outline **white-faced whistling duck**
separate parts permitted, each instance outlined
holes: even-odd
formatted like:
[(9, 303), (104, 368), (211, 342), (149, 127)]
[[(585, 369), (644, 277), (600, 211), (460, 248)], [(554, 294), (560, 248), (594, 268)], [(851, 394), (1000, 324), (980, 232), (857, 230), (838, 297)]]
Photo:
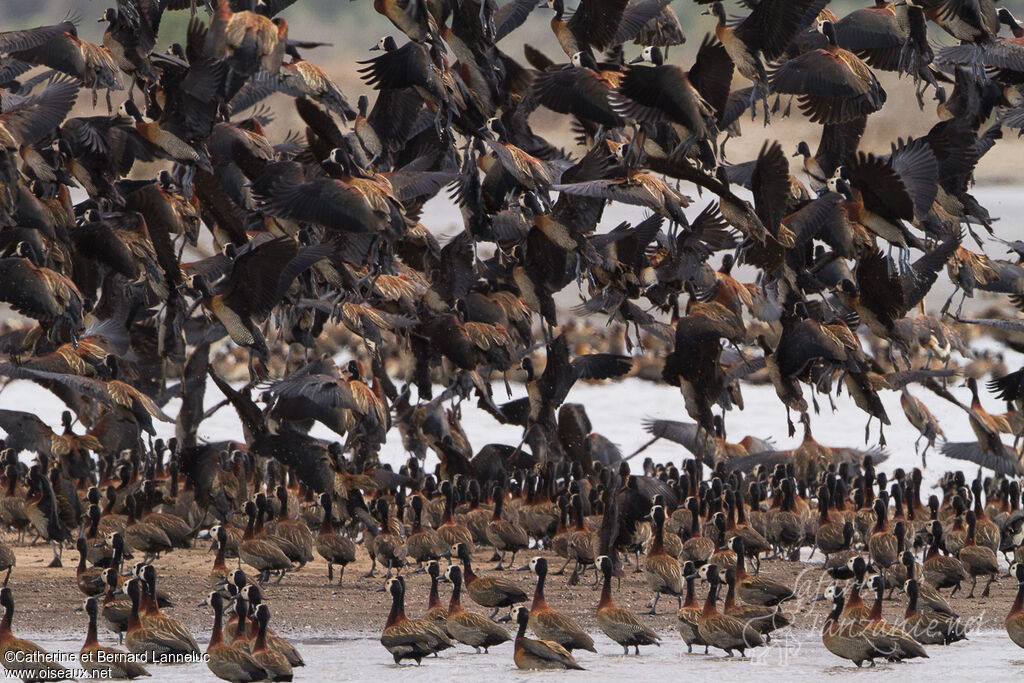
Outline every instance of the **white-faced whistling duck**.
[(222, 627), (224, 604), (222, 594), (213, 591), (201, 605), (209, 605), (214, 611), (214, 620), (209, 643), (205, 653), (207, 657), (206, 663), (211, 672), (220, 679), (232, 682), (262, 681), (267, 679), (269, 673), (245, 650), (233, 647), (223, 642)]
[(509, 561), (508, 567), (513, 567), (516, 553), (529, 547), (529, 539), (525, 530), (518, 523), (502, 518), (506, 496), (505, 489), (499, 486), (494, 488), (493, 492), (494, 508), (492, 517), (487, 526), (487, 538), (490, 543), (501, 556), (495, 570), (503, 570), (505, 552), (511, 551), (512, 555)]
[(89, 569), (86, 565), (86, 560), (88, 552), (87, 541), (84, 536), (80, 536), (76, 544), (80, 557), (79, 562), (76, 568), (76, 574), (77, 584), (80, 591), (87, 596), (94, 596), (104, 592), (106, 586), (102, 580), (103, 568), (94, 567)]
[(424, 504), (422, 496), (412, 496), (410, 503), (413, 511), (413, 524), (406, 542), (407, 556), (422, 567), (423, 563), (438, 560), (447, 553), (449, 547), (433, 528), (424, 527), (422, 521)]
[(143, 582), (142, 586), (143, 592), (140, 610), (140, 618), (145, 626), (157, 628), (162, 631), (174, 634), (183, 641), (191, 645), (193, 653), (199, 654), (199, 647), (189, 630), (180, 621), (161, 612), (157, 589), (157, 571), (152, 565), (142, 565), (137, 573)]
[(105, 584), (105, 592), (102, 605), (102, 615), (106, 626), (108, 630), (118, 635), (119, 642), (123, 641), (123, 636), (127, 629), (132, 607), (130, 598), (126, 596), (119, 597), (123, 592), (119, 584), (119, 574), (115, 568), (106, 568), (103, 573), (103, 577)]
[(570, 652), (556, 642), (528, 638), (525, 634), (530, 617), (529, 610), (523, 606), (517, 606), (512, 611), (512, 617), (518, 625), (518, 629), (514, 647), (514, 662), (519, 669), (530, 670), (560, 670), (571, 669), (580, 670), (584, 669), (575, 660)]
[(277, 545), (265, 539), (257, 537), (255, 533), (257, 510), (255, 503), (246, 500), (243, 509), (248, 518), (245, 534), (238, 550), (239, 561), (251, 566), (260, 573), (258, 583), (262, 585), (267, 579), (271, 572), (279, 572), (278, 584), (283, 577), (285, 573), (293, 568), (292, 562)]
[(486, 653), (488, 648), (511, 639), (506, 629), (481, 615), (467, 611), (461, 606), (462, 570), (458, 565), (452, 565), (445, 572), (445, 578), (453, 584), (453, 590), (447, 611), (447, 617), (443, 626), (454, 640), (475, 648), (478, 653), (482, 650)]
[(750, 15), (738, 23), (730, 25), (723, 2), (717, 2), (701, 13), (715, 16), (717, 20), (715, 35), (725, 48), (740, 74), (755, 83), (755, 88), (751, 92), (749, 104), (752, 110), (757, 99), (763, 100), (765, 123), (769, 121), (767, 98), (770, 91), (768, 75), (765, 66), (765, 60), (770, 62), (779, 58), (799, 31), (814, 18), (806, 16), (814, 0), (797, 0), (790, 2), (782, 0), (757, 3)]
[(333, 525), (332, 511), (333, 505), (330, 493), (321, 493), (319, 497), (319, 503), (323, 510), (323, 516), (315, 542), (317, 552), (328, 562), (328, 582), (333, 582), (333, 566), (338, 563), (341, 568), (339, 572), (339, 585), (342, 584), (345, 565), (355, 561), (356, 551), (354, 543), (348, 538), (340, 535), (334, 530)]
[(451, 482), (446, 480), (440, 487), (444, 498), (444, 510), (441, 523), (437, 528), (437, 533), (446, 544), (449, 549), (458, 544), (464, 545), (470, 553), (473, 546), (473, 538), (468, 528), (454, 519), (454, 493), (452, 489)]
[(753, 604), (737, 604), (735, 599), (736, 575), (734, 569), (728, 567), (725, 571), (725, 582), (727, 586), (727, 590), (723, 604), (723, 612), (728, 615), (750, 624), (765, 637), (766, 642), (770, 642), (772, 631), (791, 625), (793, 621), (792, 617), (782, 612), (778, 606), (765, 606)]
[(381, 643), (392, 655), (397, 665), (404, 659), (411, 659), (419, 663), (425, 657), (451, 647), (452, 643), (446, 633), (434, 622), (424, 619), (410, 619), (406, 616), (404, 607), (405, 585), (403, 577), (399, 576), (386, 580), (384, 589), (392, 596), (392, 606), (381, 637)]
[[(620, 80), (617, 92), (624, 99), (616, 105), (623, 115), (641, 121), (666, 119), (684, 131), (686, 136), (671, 153), (685, 156), (692, 144), (714, 139), (717, 132), (716, 114), (726, 105), (719, 84), (731, 78), (733, 66), (728, 54), (717, 40), (705, 38), (697, 55), (695, 64), (688, 73), (676, 66), (665, 64), (662, 49), (656, 46), (645, 47), (640, 55), (632, 61)], [(640, 65), (646, 61), (652, 66)]]
[(927, 609), (922, 611), (918, 608), (920, 588), (919, 582), (915, 579), (908, 579), (904, 585), (904, 591), (907, 595), (908, 602), (904, 617), (904, 625), (907, 631), (920, 643), (924, 645), (947, 645), (953, 642), (967, 639), (966, 628), (958, 617)]
[(33, 642), (16, 637), (12, 631), (12, 622), (15, 605), (12, 590), (8, 587), (3, 587), (0, 591), (0, 604), (4, 609), (4, 614), (0, 626), (0, 656), (6, 661), (13, 662), (21, 658), (24, 680), (57, 680), (48, 676), (42, 675), (47, 671), (54, 671), (67, 672), (66, 667), (50, 659), (50, 655), (42, 648)]
[(221, 525), (217, 525), (211, 529), (211, 535), (217, 546), (214, 562), (209, 575), (209, 583), (211, 588), (215, 589), (223, 582), (228, 579), (230, 571), (226, 565), (225, 556), (227, 544), (227, 530)]
[(879, 111), (886, 101), (886, 93), (868, 66), (852, 52), (840, 48), (837, 43), (835, 26), (830, 22), (824, 22), (819, 26), (827, 41), (827, 46), (823, 49), (809, 51), (785, 62), (773, 70), (770, 77), (771, 87), (776, 92), (797, 95), (800, 108), (812, 121), (825, 124), (838, 124)]
[(852, 624), (841, 616), (845, 610), (845, 599), (842, 588), (832, 584), (825, 589), (823, 598), (832, 602), (832, 608), (822, 626), (822, 641), (828, 651), (840, 657), (854, 662), (859, 669), (866, 660), (873, 667), (876, 657), (884, 657), (886, 653), (879, 650), (871, 640), (865, 636), (863, 627)]
[(649, 588), (655, 593), (649, 614), (656, 614), (656, 605), (662, 593), (677, 596), (680, 608), (682, 604), (682, 575), (679, 562), (664, 551), (663, 540), (665, 517), (664, 509), (658, 506), (651, 509), (651, 519), (654, 526), (654, 539), (651, 548), (644, 561), (644, 572)]
[(643, 623), (629, 610), (619, 607), (614, 603), (611, 586), (613, 567), (611, 559), (607, 556), (597, 557), (596, 563), (603, 576), (603, 583), (601, 596), (596, 609), (596, 619), (599, 626), (606, 635), (623, 647), (623, 654), (627, 654), (630, 646), (635, 647), (635, 654), (639, 654), (639, 645), (660, 645), (660, 638), (657, 633)]
[[(380, 523), (380, 532), (373, 540), (373, 553), (374, 561), (383, 564), (387, 569), (386, 578), (391, 576), (392, 570), (396, 569), (400, 573), (401, 569), (406, 563), (406, 548), (404, 539), (394, 533), (390, 525), (391, 520), (388, 503), (382, 498), (376, 501), (376, 507), (377, 518)], [(373, 576), (373, 567), (368, 575)]]
[[(97, 632), (97, 622), (99, 607), (96, 597), (90, 597), (85, 602), (84, 608), (89, 620), (87, 634), (80, 652), (80, 659), (84, 669), (94, 672), (99, 677), (130, 679), (150, 675), (141, 664), (129, 660), (126, 652), (99, 644)], [(103, 660), (98, 662), (99, 652), (103, 652)]]
[(981, 546), (976, 543), (977, 518), (974, 510), (970, 510), (966, 513), (967, 523), (967, 535), (965, 543), (957, 555), (964, 568), (972, 580), (972, 587), (967, 597), (973, 598), (978, 576), (989, 576), (982, 597), (988, 597), (991, 585), (996, 579), (999, 572), (998, 560), (992, 549), (986, 546)]
[(189, 655), (196, 651), (192, 643), (181, 638), (179, 634), (158, 628), (144, 625), (140, 617), (140, 610), (143, 591), (143, 581), (136, 577), (126, 581), (123, 589), (131, 601), (131, 609), (127, 625), (124, 643), (128, 650), (135, 654), (146, 655), (147, 661), (158, 661), (163, 655)]
[(888, 650), (887, 658), (893, 661), (922, 657), (928, 657), (923, 647), (904, 628), (883, 619), (882, 614), (882, 601), (886, 586), (884, 574), (878, 574), (871, 577), (870, 583), (875, 595), (864, 632), (877, 646)]
[(508, 579), (500, 577), (483, 577), (476, 575), (471, 566), (471, 558), (468, 545), (461, 542), (451, 547), (451, 556), (459, 558), (462, 563), (466, 589), (473, 601), (482, 606), (495, 608), (489, 618), (494, 619), (501, 607), (510, 607), (517, 603), (526, 602), (527, 594), (514, 582)]
[(703, 641), (709, 646), (724, 650), (729, 657), (733, 656), (733, 651), (738, 651), (742, 657), (747, 649), (765, 645), (764, 637), (752, 624), (745, 620), (718, 612), (716, 605), (718, 594), (722, 580), (717, 565), (707, 564), (700, 568), (699, 573), (709, 584), (709, 591), (698, 622), (698, 633)]
[(931, 525), (931, 535), (932, 539), (923, 563), (925, 581), (936, 589), (954, 587), (949, 596), (951, 597), (960, 589), (962, 581), (966, 580), (969, 576), (962, 562), (954, 557), (941, 555), (939, 549), (942, 545), (943, 530), (941, 522), (935, 520)]
[[(292, 667), (301, 667), (305, 666), (304, 660), (299, 652), (289, 641), (275, 633), (269, 626), (266, 631), (266, 641), (268, 649), (283, 654)], [(254, 612), (263, 602), (259, 586), (251, 584), (241, 589), (240, 593), (248, 602)], [(257, 625), (254, 621), (250, 626), (249, 639), (254, 642), (258, 630)]]
[(268, 672), (268, 679), (274, 681), (293, 681), (293, 669), (287, 658), (279, 652), (268, 647), (267, 640), (267, 632), (270, 615), (270, 609), (265, 603), (255, 607), (255, 620), (257, 628), (257, 634), (252, 643), (251, 654), (254, 660)]
[(746, 545), (743, 537), (735, 536), (731, 541), (731, 545), (736, 554), (736, 593), (744, 602), (761, 606), (775, 606), (794, 597), (794, 593), (792, 589), (785, 585), (762, 576), (749, 576), (745, 569), (745, 551)]
[(547, 574), (547, 560), (541, 556), (530, 559), (529, 568), (538, 576), (530, 611), (530, 628), (541, 639), (557, 642), (568, 650), (583, 649), (596, 652), (592, 638), (586, 634), (575, 620), (553, 609), (547, 604), (544, 592)]
[(448, 610), (441, 602), (438, 588), (441, 578), (440, 565), (438, 561), (434, 560), (428, 560), (424, 565), (426, 573), (430, 576), (431, 584), (427, 609), (424, 618), (435, 622), (444, 628), (449, 614)]
[(685, 561), (682, 566), (683, 577), (686, 585), (686, 595), (682, 606), (677, 613), (677, 628), (687, 647), (688, 653), (692, 653), (693, 645), (704, 646), (707, 655), (707, 644), (701, 639), (698, 628), (700, 616), (702, 609), (697, 600), (695, 590), (695, 582), (698, 577), (696, 565), (691, 561)]

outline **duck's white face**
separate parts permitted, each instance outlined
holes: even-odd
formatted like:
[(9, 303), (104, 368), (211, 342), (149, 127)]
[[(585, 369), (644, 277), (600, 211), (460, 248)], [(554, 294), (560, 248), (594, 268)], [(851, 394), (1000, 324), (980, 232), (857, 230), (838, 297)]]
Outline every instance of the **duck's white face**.
[(385, 36), (380, 38), (377, 44), (377, 47), (382, 50), (386, 50), (387, 36)]
[(652, 46), (645, 46), (642, 51), (642, 56), (645, 61), (651, 62), (653, 61), (654, 47)]
[(835, 585), (829, 586), (825, 589), (824, 593), (824, 597), (828, 600), (833, 600), (837, 593), (837, 589)]
[(709, 565), (703, 565), (698, 571), (699, 577), (703, 580), (707, 580), (708, 574)]
[(540, 558), (535, 558), (530, 559), (529, 565), (532, 572), (536, 573)]
[(583, 53), (578, 51), (573, 54), (570, 59), (570, 63), (575, 67), (583, 67)]

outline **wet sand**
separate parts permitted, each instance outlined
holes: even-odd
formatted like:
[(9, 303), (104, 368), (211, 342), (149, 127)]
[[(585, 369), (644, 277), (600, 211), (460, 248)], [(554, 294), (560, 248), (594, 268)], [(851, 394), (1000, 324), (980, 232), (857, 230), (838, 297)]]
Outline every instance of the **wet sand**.
[[(271, 582), (264, 588), (265, 599), (272, 611), (272, 626), (281, 633), (300, 639), (378, 634), (383, 627), (391, 603), (385, 593), (375, 591), (383, 585), (384, 571), (378, 568), (376, 577), (364, 578), (371, 565), (365, 550), (359, 547), (357, 562), (346, 569), (344, 585), (326, 585), (326, 563), (318, 557), (300, 571), (289, 573), (279, 585)], [(85, 600), (75, 581), (76, 551), (65, 550), (63, 568), (46, 568), (52, 556), (48, 545), (14, 546), (18, 560), (10, 581), (16, 602), (15, 633), (42, 634), (57, 638), (85, 637), (85, 613), (73, 611)], [(169, 592), (175, 606), (166, 610), (189, 627), (201, 645), (205, 645), (213, 617), (208, 607), (197, 607), (209, 591), (209, 572), (214, 556), (207, 543), (200, 541), (194, 549), (176, 551), (156, 560), (160, 588)], [(818, 553), (810, 561), (792, 562), (776, 560), (762, 562), (762, 575), (796, 587), (797, 599), (786, 603), (785, 611), (796, 616), (794, 628), (803, 631), (819, 629), (827, 610), (825, 602), (810, 602), (830, 582), (820, 569), (822, 557)], [(981, 580), (975, 599), (966, 599), (969, 583), (949, 603), (969, 624), (969, 629), (1003, 629), (1003, 623), (1017, 588), (1008, 577), (993, 583), (990, 598), (981, 598)], [(568, 576), (549, 576), (546, 595), (549, 605), (577, 619), (588, 632), (599, 633), (593, 614), (599, 595), (592, 570), (574, 586), (567, 585)], [(652, 595), (642, 573), (635, 573), (633, 565), (627, 565), (620, 585), (612, 584), (617, 604), (640, 613), (647, 612)], [(643, 621), (651, 625), (672, 647), (683, 647), (676, 630), (676, 599), (665, 595), (659, 600), (657, 616), (640, 615)], [(407, 570), (407, 612), (410, 617), (420, 616), (426, 608), (430, 577)], [(473, 568), (480, 574), (492, 574), (491, 549), (476, 548)], [(885, 618), (895, 621), (903, 615), (906, 599), (897, 593), (884, 606)], [(534, 576), (528, 571), (505, 571), (501, 573), (520, 584), (531, 597)], [(551, 553), (530, 551), (516, 557), (520, 567), (536, 554), (548, 557), (552, 572), (563, 562)], [(486, 615), (491, 611), (476, 605), (464, 595), (465, 607)], [(441, 583), (440, 593), (445, 605), (450, 597), (450, 584)], [(697, 596), (702, 600), (707, 590), (698, 583)], [(110, 642), (111, 633), (102, 633), (101, 640)], [(229, 568), (237, 561), (228, 559)]]

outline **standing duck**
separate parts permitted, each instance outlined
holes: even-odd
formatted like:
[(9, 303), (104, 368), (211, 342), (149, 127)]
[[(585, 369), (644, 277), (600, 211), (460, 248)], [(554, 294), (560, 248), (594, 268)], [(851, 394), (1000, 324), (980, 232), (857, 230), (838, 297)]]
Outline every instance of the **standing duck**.
[(336, 563), (341, 567), (339, 573), (339, 586), (342, 582), (345, 566), (350, 563), (355, 561), (355, 544), (348, 538), (340, 535), (333, 530), (332, 501), (329, 493), (321, 493), (319, 497), (319, 503), (323, 510), (323, 516), (318, 534), (315, 540), (316, 551), (328, 562), (328, 579), (329, 583), (333, 581), (333, 567)]
[(270, 615), (269, 607), (265, 604), (260, 604), (255, 610), (255, 619), (257, 627), (257, 635), (252, 644), (251, 653), (253, 658), (268, 674), (268, 679), (274, 681), (293, 681), (293, 668), (287, 658), (282, 653), (268, 648), (267, 639), (267, 632)]
[(248, 519), (243, 541), (239, 544), (238, 551), (239, 560), (251, 566), (259, 572), (259, 578), (257, 583), (261, 585), (268, 579), (271, 572), (279, 572), (277, 583), (281, 581), (285, 573), (293, 568), (292, 562), (284, 552), (275, 544), (265, 539), (258, 537), (255, 531), (257, 512), (256, 504), (251, 500), (244, 503), (243, 510)]
[[(85, 609), (89, 620), (87, 634), (79, 655), (83, 668), (92, 673), (94, 678), (120, 679), (133, 679), (138, 677), (151, 675), (141, 664), (129, 660), (128, 653), (117, 649), (100, 645), (98, 641), (97, 626), (97, 619), (99, 611), (99, 606), (95, 597), (89, 597), (85, 603)], [(99, 652), (103, 652), (103, 661), (97, 661)]]
[(385, 589), (392, 597), (392, 606), (380, 640), (382, 644), (392, 655), (397, 665), (404, 659), (412, 659), (419, 663), (424, 657), (452, 647), (451, 641), (441, 628), (434, 623), (424, 619), (410, 619), (406, 616), (404, 606), (405, 584), (403, 577), (400, 576), (386, 580)]
[(845, 612), (845, 599), (841, 588), (833, 585), (827, 587), (824, 592), (824, 599), (832, 601), (833, 608), (825, 620), (822, 629), (822, 641), (828, 651), (840, 657), (854, 662), (859, 669), (865, 661), (869, 662), (873, 667), (875, 658), (884, 656), (884, 652), (879, 652), (870, 640), (844, 620), (841, 615)]
[(781, 583), (759, 576), (750, 576), (745, 569), (745, 542), (743, 538), (737, 536), (732, 538), (731, 545), (737, 556), (736, 569), (736, 591), (741, 600), (752, 605), (769, 606), (775, 606), (782, 602), (794, 598), (793, 590)]
[(664, 551), (663, 540), (665, 517), (664, 509), (660, 506), (655, 506), (650, 513), (654, 527), (654, 540), (650, 551), (644, 561), (644, 571), (649, 587), (655, 594), (649, 614), (656, 615), (656, 604), (662, 593), (678, 596), (680, 609), (682, 605), (682, 575), (679, 562)]
[[(374, 566), (378, 560), (388, 568), (385, 578), (389, 578), (394, 567), (399, 573), (406, 562), (406, 547), (403, 539), (392, 530), (388, 504), (384, 498), (377, 499), (376, 509), (377, 517), (381, 525), (380, 532), (373, 540), (373, 554)], [(373, 576), (373, 568), (372, 566), (368, 576)]]
[[(125, 645), (130, 652), (146, 656), (147, 661), (159, 661), (165, 654), (170, 656), (195, 654), (193, 644), (181, 638), (178, 634), (156, 627), (145, 626), (140, 618), (140, 608), (143, 590), (142, 579), (133, 578), (125, 583), (124, 589), (132, 603), (124, 641)], [(219, 624), (216, 632), (219, 633)]]
[(904, 588), (908, 598), (907, 606), (904, 617), (904, 626), (913, 637), (920, 643), (924, 645), (936, 644), (945, 645), (961, 640), (967, 640), (966, 629), (958, 617), (930, 610), (920, 611), (918, 605), (920, 590), (920, 585), (917, 580), (912, 578), (905, 581)]
[(941, 555), (939, 549), (942, 545), (942, 523), (935, 519), (931, 526), (932, 541), (926, 554), (923, 564), (925, 581), (937, 589), (953, 587), (950, 597), (960, 589), (960, 583), (968, 578), (968, 574), (960, 560), (953, 557)]
[(412, 497), (410, 502), (413, 512), (413, 525), (406, 542), (407, 556), (420, 564), (438, 560), (446, 553), (448, 546), (433, 529), (423, 526), (423, 516), (424, 500), (422, 496), (417, 495)]
[(872, 561), (878, 569), (886, 569), (899, 560), (899, 552), (897, 539), (890, 529), (888, 523), (886, 502), (877, 498), (874, 502), (874, 511), (876, 515), (876, 523), (872, 533), (867, 542), (868, 549)]
[(733, 657), (733, 650), (738, 651), (744, 657), (746, 649), (766, 645), (763, 636), (750, 624), (738, 618), (717, 612), (716, 603), (721, 582), (718, 565), (708, 564), (700, 569), (700, 574), (709, 584), (709, 592), (698, 623), (698, 632), (704, 642), (708, 645), (725, 651), (729, 657)]
[(703, 565), (715, 550), (715, 542), (711, 539), (703, 536), (700, 521), (700, 502), (694, 495), (686, 499), (686, 507), (690, 513), (690, 529), (689, 538), (683, 543), (682, 552), (679, 559), (683, 561), (691, 561), (697, 566)]
[(499, 577), (483, 577), (476, 575), (472, 568), (469, 547), (463, 543), (459, 543), (451, 547), (451, 553), (453, 557), (458, 557), (462, 562), (466, 588), (471, 598), (478, 604), (485, 607), (491, 607), (495, 610), (489, 617), (493, 620), (502, 607), (510, 607), (527, 599), (526, 593), (513, 581)]
[(597, 565), (603, 576), (603, 583), (601, 595), (596, 611), (596, 619), (599, 626), (606, 635), (623, 647), (626, 656), (631, 645), (635, 648), (635, 654), (639, 654), (639, 645), (660, 645), (660, 638), (653, 630), (642, 623), (631, 611), (617, 606), (612, 599), (611, 582), (613, 568), (611, 560), (608, 556), (599, 556), (596, 561)]
[(38, 645), (33, 642), (16, 637), (11, 630), (15, 605), (12, 590), (8, 587), (3, 587), (0, 591), (0, 605), (5, 609), (0, 625), (0, 658), (7, 669), (9, 664), (16, 661), (21, 674), (26, 681), (39, 681), (62, 680), (67, 676), (44, 677), (44, 671), (58, 671), (66, 674), (67, 668), (54, 661), (50, 661), (51, 655)]
[(971, 590), (967, 597), (973, 598), (978, 576), (989, 576), (982, 597), (989, 597), (990, 587), (995, 580), (999, 572), (998, 560), (991, 548), (976, 544), (977, 519), (974, 510), (970, 510), (966, 513), (968, 529), (966, 541), (958, 554), (958, 558), (972, 580)]
[(562, 670), (567, 669), (584, 670), (581, 666), (576, 662), (571, 653), (557, 643), (549, 641), (527, 638), (525, 634), (530, 617), (528, 609), (523, 606), (517, 606), (512, 611), (512, 617), (519, 625), (514, 647), (514, 662), (519, 669), (530, 670)]
[(523, 527), (502, 517), (506, 495), (503, 487), (495, 487), (493, 491), (494, 507), (492, 518), (488, 523), (486, 533), (488, 541), (501, 556), (495, 570), (503, 570), (505, 551), (511, 551), (512, 555), (508, 566), (513, 566), (517, 552), (529, 547), (529, 538)]
[(217, 544), (217, 549), (213, 565), (209, 575), (209, 581), (210, 587), (215, 589), (229, 578), (230, 571), (226, 564), (225, 557), (228, 540), (227, 531), (223, 525), (215, 525), (210, 531), (211, 536)]
[(464, 544), (469, 552), (472, 548), (473, 538), (469, 530), (466, 526), (455, 521), (454, 517), (453, 490), (451, 482), (446, 480), (441, 485), (441, 491), (444, 497), (444, 509), (441, 523), (437, 528), (437, 533), (449, 548), (457, 544)]
[(879, 649), (886, 652), (886, 657), (893, 661), (901, 661), (908, 659), (928, 656), (923, 647), (902, 627), (884, 620), (882, 616), (882, 601), (886, 585), (884, 574), (879, 574), (872, 577), (870, 583), (875, 595), (875, 599), (869, 614), (864, 634), (874, 642)]
[[(273, 629), (268, 627), (266, 635), (267, 647), (271, 650), (278, 652), (285, 656), (292, 667), (301, 667), (305, 666), (303, 658), (294, 645), (282, 637), (274, 633)], [(262, 595), (258, 586), (250, 584), (241, 589), (241, 594), (255, 610), (262, 604)], [(249, 635), (254, 639), (256, 634), (254, 629)]]
[(546, 559), (542, 557), (531, 558), (530, 569), (538, 576), (530, 612), (529, 624), (534, 633), (543, 640), (557, 642), (570, 652), (577, 648), (596, 652), (593, 640), (574, 620), (551, 608), (546, 602), (544, 590), (548, 568)]
[(445, 576), (453, 585), (453, 590), (444, 627), (454, 640), (475, 648), (478, 654), (482, 649), (485, 654), (490, 647), (510, 640), (510, 636), (504, 628), (481, 615), (464, 610), (461, 604), (462, 570), (456, 564), (446, 569)]
[(80, 536), (77, 541), (77, 549), (80, 555), (79, 563), (76, 568), (76, 574), (77, 584), (80, 591), (87, 596), (94, 596), (104, 592), (104, 584), (102, 580), (102, 575), (103, 569), (98, 567), (90, 568), (86, 567), (86, 561), (88, 554), (87, 541), (84, 536)]
[(730, 568), (725, 570), (725, 581), (727, 585), (727, 591), (723, 606), (723, 612), (753, 626), (765, 637), (766, 642), (770, 642), (770, 634), (775, 630), (792, 624), (792, 618), (784, 613), (777, 607), (743, 604), (737, 604), (735, 600), (736, 572)]
[(209, 644), (206, 650), (207, 659), (206, 663), (211, 672), (220, 679), (236, 683), (267, 680), (268, 672), (245, 650), (233, 647), (224, 643), (222, 625), (224, 605), (222, 594), (213, 591), (203, 604), (209, 605), (214, 611), (214, 621)]
[(683, 565), (682, 571), (686, 585), (686, 593), (683, 605), (677, 612), (677, 628), (688, 648), (688, 653), (692, 653), (693, 645), (704, 646), (706, 655), (708, 646), (699, 635), (699, 622), (702, 610), (696, 598), (695, 589), (695, 583), (697, 576), (696, 568), (693, 562), (687, 560)]
[(448, 611), (443, 605), (440, 600), (438, 587), (440, 578), (440, 564), (435, 560), (431, 560), (426, 563), (425, 570), (430, 577), (431, 583), (427, 611), (424, 618), (433, 621), (443, 628), (445, 627), (448, 616)]

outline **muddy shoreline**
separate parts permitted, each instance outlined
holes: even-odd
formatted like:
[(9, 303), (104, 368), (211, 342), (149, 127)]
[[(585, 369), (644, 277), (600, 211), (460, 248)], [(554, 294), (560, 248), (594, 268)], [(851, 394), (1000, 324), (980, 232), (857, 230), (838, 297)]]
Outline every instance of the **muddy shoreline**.
[[(383, 585), (383, 571), (378, 568), (376, 577), (364, 578), (371, 565), (364, 549), (359, 548), (357, 562), (346, 568), (344, 586), (326, 585), (326, 563), (318, 557), (301, 570), (288, 574), (280, 584), (268, 583), (263, 594), (272, 611), (272, 626), (280, 633), (299, 640), (375, 636), (383, 627), (390, 604), (385, 594), (376, 590)], [(18, 561), (10, 580), (16, 603), (14, 632), (23, 636), (35, 634), (57, 639), (85, 638), (86, 616), (79, 609), (85, 598), (75, 583), (76, 551), (65, 550), (63, 568), (46, 568), (52, 556), (48, 545), (33, 546), (14, 546)], [(209, 608), (197, 606), (209, 591), (209, 573), (214, 557), (206, 543), (199, 541), (196, 548), (176, 551), (156, 560), (160, 587), (169, 593), (175, 605), (166, 611), (184, 623), (203, 646), (209, 637), (212, 615)], [(763, 561), (762, 574), (796, 588), (797, 600), (786, 603), (785, 611), (796, 616), (793, 628), (805, 631), (820, 628), (828, 603), (811, 601), (831, 581), (822, 575), (820, 553), (808, 562)], [(627, 565), (620, 585), (613, 585), (615, 602), (636, 612), (673, 647), (684, 647), (676, 630), (676, 600), (666, 595), (659, 601), (659, 614), (645, 615), (652, 597), (642, 573), (635, 573), (633, 565)], [(965, 598), (969, 583), (949, 603), (969, 625), (969, 630), (1001, 630), (1017, 588), (1008, 577), (993, 583), (990, 598)], [(587, 631), (598, 632), (594, 611), (599, 595), (590, 572), (575, 586), (567, 585), (568, 576), (549, 576), (545, 597), (553, 607), (577, 619)], [(429, 588), (429, 576), (407, 570), (407, 613), (415, 618), (425, 612)], [(896, 594), (884, 604), (884, 616), (892, 621), (903, 617), (906, 597)], [(491, 549), (476, 548), (473, 568), (480, 574), (492, 573)], [(525, 571), (506, 571), (502, 574), (520, 584), (532, 596), (533, 575)], [(530, 551), (519, 555), (516, 564), (523, 565), (531, 556), (544, 555), (554, 569), (563, 561), (551, 553)], [(447, 604), (451, 586), (441, 583), (441, 601)], [(101, 628), (100, 642), (116, 642), (116, 637)], [(484, 614), (489, 611), (467, 601), (466, 607)], [(697, 599), (703, 599), (706, 589), (698, 584)]]

